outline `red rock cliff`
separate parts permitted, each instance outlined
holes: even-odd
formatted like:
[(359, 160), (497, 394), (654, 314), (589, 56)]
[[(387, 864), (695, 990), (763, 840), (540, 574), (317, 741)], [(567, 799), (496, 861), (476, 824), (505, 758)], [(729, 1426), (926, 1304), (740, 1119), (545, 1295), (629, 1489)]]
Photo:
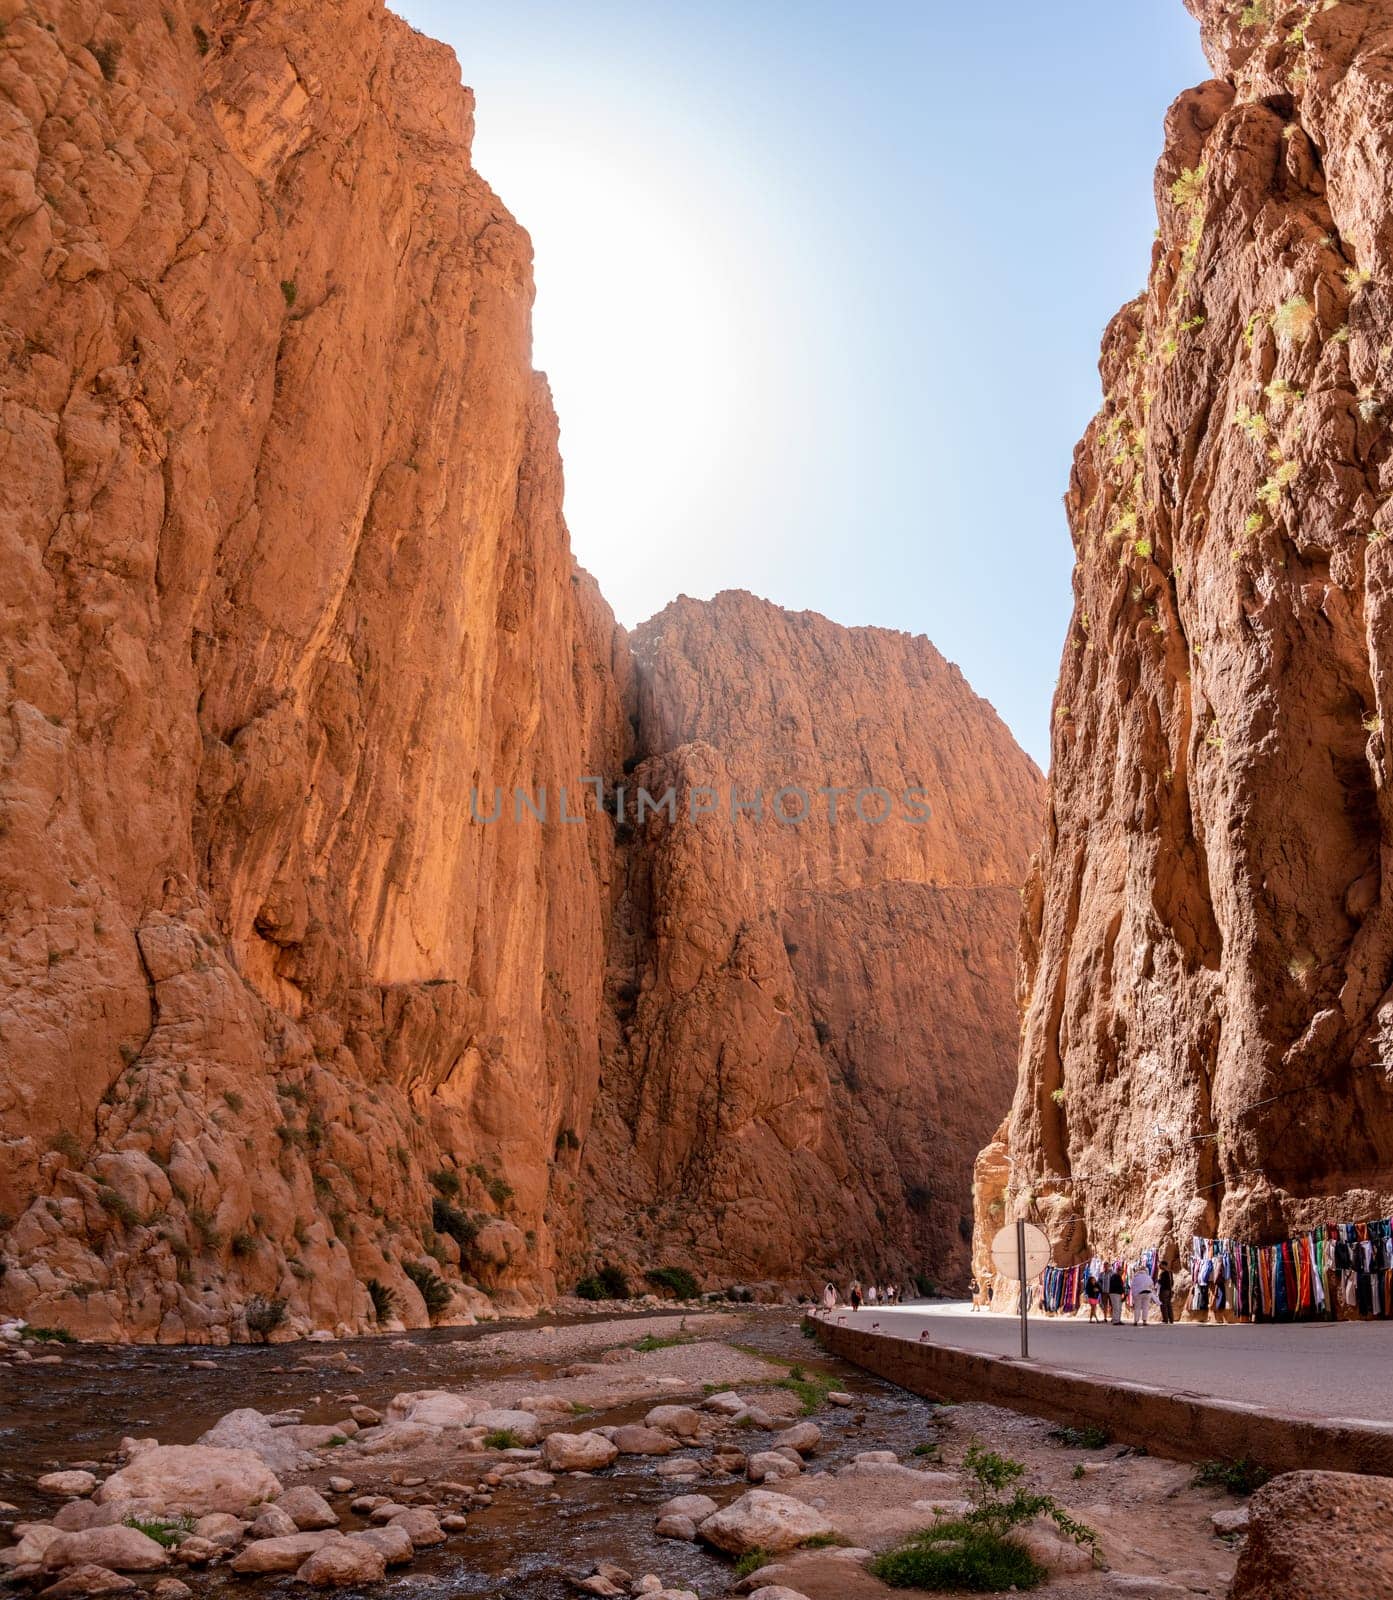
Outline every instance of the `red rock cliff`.
[[(676, 794), (676, 822), (653, 816), (631, 848), (611, 963), (622, 1032), (606, 1062), (603, 1114), (587, 1154), (588, 1213), (598, 1250), (628, 1234), (653, 1253), (753, 1278), (788, 1280), (833, 1273), (966, 1280), (971, 1160), (1009, 1098), (1017, 1038), (1012, 993), (1019, 886), (1039, 814), (1040, 776), (994, 713), (925, 639), (785, 612), (748, 594), (724, 593), (707, 605), (681, 598), (635, 633), (642, 760), (629, 784)], [(915, 824), (898, 798), (911, 786), (921, 791), (932, 816)], [(720, 797), (720, 815), (693, 815), (692, 795), (703, 788)], [(761, 792), (767, 815), (731, 814), (732, 793), (747, 803)], [(805, 790), (782, 801), (798, 825), (773, 816), (773, 797), (787, 785)], [(834, 824), (826, 789), (845, 789)], [(872, 784), (895, 802), (857, 796)]]
[(1217, 78), (1181, 96), (1170, 111), (1156, 186), (1160, 227), (1146, 293), (1116, 316), (1103, 342), (1103, 407), (1077, 451), (1067, 501), (1076, 552), (1075, 603), (1054, 709), (1053, 763), (1043, 843), (1026, 892), (1024, 1058), (1008, 1136), (1013, 1165), (1007, 1211), (1037, 1211), (1071, 1249), (1188, 1241), (1191, 1231), (1271, 1239), (1309, 1221), (1386, 1215), (1393, 1200), (1393, 897), (1388, 870), (1393, 661), (1393, 150), (1393, 3), (1193, 3)]
[[(89, 1335), (163, 1340), (239, 1338), (282, 1304), (288, 1329), (369, 1327), (382, 1316), (531, 1305), (599, 1258), (798, 1280), (824, 1267), (960, 1269), (968, 1155), (999, 1114), (1009, 1085), (1008, 939), (1037, 779), (1002, 727), (926, 644), (785, 615), (747, 599), (674, 607), (640, 634), (641, 693), (626, 639), (568, 549), (551, 400), (531, 364), (528, 239), (468, 163), (472, 105), (452, 55), (366, 0), (105, 8), (92, 0), (0, 0), (0, 539), (5, 577), (0, 738), (0, 1310)], [(635, 767), (644, 775), (770, 777), (797, 761), (836, 782), (923, 776), (936, 818), (913, 832), (625, 831), (591, 805), (581, 826), (513, 824), (511, 794)]]

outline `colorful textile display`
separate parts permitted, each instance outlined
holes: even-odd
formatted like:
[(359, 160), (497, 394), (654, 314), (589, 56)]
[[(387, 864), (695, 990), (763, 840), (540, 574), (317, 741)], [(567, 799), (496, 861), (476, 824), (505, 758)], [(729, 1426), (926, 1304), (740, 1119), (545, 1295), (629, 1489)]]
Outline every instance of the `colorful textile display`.
[(1393, 1220), (1382, 1218), (1367, 1222), (1323, 1225), (1279, 1243), (1257, 1246), (1226, 1239), (1192, 1238), (1192, 1311), (1231, 1311), (1235, 1316), (1265, 1320), (1287, 1320), (1333, 1316), (1338, 1305), (1364, 1316), (1393, 1318)]

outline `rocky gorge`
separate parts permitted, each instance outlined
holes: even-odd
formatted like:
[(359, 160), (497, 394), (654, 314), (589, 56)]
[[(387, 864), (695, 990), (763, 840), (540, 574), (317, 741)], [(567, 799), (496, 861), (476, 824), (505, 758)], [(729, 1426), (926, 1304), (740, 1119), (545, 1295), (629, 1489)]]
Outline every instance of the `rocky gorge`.
[(1190, 0), (1215, 77), (1174, 102), (1155, 182), (1159, 227), (1146, 290), (1110, 323), (1100, 365), (1105, 403), (1077, 450), (1066, 503), (1075, 543), (1074, 608), (1057, 687), (1044, 838), (1024, 894), (1022, 1067), (1011, 1116), (978, 1164), (978, 1238), (1007, 1216), (1032, 1215), (1048, 1227), (1060, 1262), (1154, 1246), (1188, 1259), (1191, 1234), (1267, 1243), (1316, 1224), (1386, 1218), (1393, 1207), (1393, 1080), (1389, 1073), (1393, 922), (1388, 875), (1390, 574), (1390, 402), (1393, 397), (1393, 218), (1387, 131), (1393, 118), (1393, 7), (1381, 0), (1293, 5)]
[[(789, 613), (743, 593), (675, 603), (628, 638), (568, 548), (555, 414), (531, 356), (529, 239), (470, 163), (473, 103), (453, 55), (374, 3), (0, 1), (0, 638), (0, 1312), (87, 1338), (206, 1342), (407, 1325), (531, 1309), (582, 1283), (809, 1290), (827, 1273), (966, 1280), (972, 1157), (1007, 1105), (1017, 1051), (1012, 979), (1019, 890), (1038, 823), (1041, 779), (994, 713), (926, 640)], [(929, 818), (757, 819), (730, 801), (788, 787), (920, 794)], [(566, 787), (577, 824), (539, 819), (516, 799)], [(638, 819), (615, 796), (625, 783), (685, 804)], [(716, 815), (692, 816), (685, 802), (703, 790), (723, 797)]]

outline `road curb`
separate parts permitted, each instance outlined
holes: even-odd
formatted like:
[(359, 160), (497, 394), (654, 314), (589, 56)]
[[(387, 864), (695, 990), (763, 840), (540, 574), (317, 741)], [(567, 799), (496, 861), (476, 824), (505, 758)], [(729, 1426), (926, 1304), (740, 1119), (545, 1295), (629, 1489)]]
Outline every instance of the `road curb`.
[(831, 1353), (925, 1398), (946, 1402), (983, 1401), (1077, 1427), (1097, 1425), (1121, 1443), (1144, 1446), (1150, 1453), (1187, 1460), (1249, 1458), (1275, 1472), (1305, 1469), (1393, 1475), (1393, 1424), (1349, 1418), (1316, 1419), (1291, 1415), (1269, 1407), (1135, 1382), (1105, 1379), (1051, 1366), (853, 1328), (816, 1317), (818, 1341)]

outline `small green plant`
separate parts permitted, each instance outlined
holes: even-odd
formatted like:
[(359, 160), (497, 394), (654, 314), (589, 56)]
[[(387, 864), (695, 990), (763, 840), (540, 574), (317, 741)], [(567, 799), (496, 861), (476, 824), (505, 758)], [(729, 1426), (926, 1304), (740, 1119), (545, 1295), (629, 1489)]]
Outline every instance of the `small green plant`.
[(244, 1259), (255, 1253), (257, 1246), (256, 1240), (251, 1233), (244, 1231), (238, 1231), (233, 1233), (229, 1241), (230, 1254), (235, 1258)]
[(1056, 1088), (1050, 1092), (1050, 1098), (1054, 1105), (1059, 1106), (1063, 1106), (1066, 1098), (1065, 1092), (1063, 1088)]
[(285, 1321), (287, 1313), (287, 1304), (284, 1298), (254, 1295), (246, 1303), (244, 1314), (248, 1332), (266, 1343), (271, 1333)]
[(112, 41), (88, 46), (90, 52), (98, 64), (104, 79), (109, 82), (114, 81), (119, 63), (121, 51), (119, 42)]
[(700, 1286), (692, 1273), (684, 1268), (667, 1266), (645, 1271), (644, 1278), (656, 1288), (668, 1290), (675, 1298), (684, 1300), (697, 1299), (700, 1295)]
[(1351, 266), (1343, 274), (1346, 285), (1355, 293), (1368, 285), (1372, 280), (1372, 274), (1369, 270)]
[(392, 1318), (396, 1305), (396, 1296), (394, 1290), (375, 1278), (367, 1280), (366, 1286), (372, 1306), (375, 1320), (380, 1323), (386, 1322)]
[(486, 1448), (492, 1450), (506, 1450), (520, 1447), (521, 1442), (519, 1436), (514, 1430), (506, 1428), (489, 1430), (484, 1436), (483, 1443)]
[(1272, 316), (1272, 327), (1280, 339), (1291, 344), (1303, 342), (1309, 335), (1315, 323), (1315, 309), (1304, 295), (1298, 294), (1283, 302)]
[(871, 1561), (868, 1571), (890, 1587), (942, 1592), (996, 1593), (1007, 1590), (1024, 1591), (1038, 1588), (1048, 1575), (1045, 1569), (1033, 1560), (1024, 1549), (1001, 1536), (964, 1518), (943, 1522)]
[(1241, 29), (1246, 31), (1258, 28), (1267, 28), (1272, 25), (1273, 19), (1269, 0), (1250, 0), (1243, 7), (1239, 14), (1239, 24)]
[(1082, 1427), (1064, 1426), (1049, 1430), (1048, 1437), (1063, 1447), (1096, 1450), (1106, 1447), (1111, 1441), (1111, 1437), (1107, 1430), (1097, 1425), (1087, 1425)]
[(580, 1141), (573, 1129), (568, 1126), (564, 1126), (558, 1131), (555, 1142), (556, 1151), (575, 1150), (580, 1147)]
[(735, 1563), (734, 1572), (737, 1578), (744, 1578), (773, 1561), (775, 1557), (770, 1551), (757, 1547), (748, 1551)]
[(166, 1549), (174, 1548), (185, 1541), (193, 1531), (195, 1519), (186, 1513), (172, 1516), (143, 1518), (137, 1515), (128, 1516), (124, 1520), (124, 1525), (136, 1529)]
[(578, 1298), (591, 1301), (629, 1298), (630, 1288), (627, 1278), (620, 1268), (605, 1264), (595, 1272), (585, 1277), (577, 1284), (575, 1292)]
[(1192, 1480), (1192, 1486), (1219, 1488), (1235, 1495), (1250, 1495), (1269, 1481), (1272, 1473), (1247, 1457), (1234, 1460), (1210, 1459), (1197, 1464)]
[(825, 1403), (827, 1394), (837, 1387), (835, 1379), (817, 1372), (806, 1376), (800, 1367), (794, 1365), (785, 1378), (779, 1380), (777, 1386), (789, 1390), (799, 1398), (803, 1415), (810, 1415), (818, 1411)]
[(650, 1334), (644, 1336), (631, 1347), (639, 1353), (647, 1353), (663, 1349), (678, 1347), (693, 1342), (691, 1335), (664, 1337)]
[(102, 1206), (126, 1228), (131, 1228), (140, 1224), (142, 1220), (138, 1211), (132, 1203), (109, 1186), (99, 1186), (97, 1197)]
[(192, 31), (196, 46), (200, 55), (206, 56), (210, 50), (211, 44), (209, 36), (201, 26), (194, 24)]
[(1172, 183), (1170, 191), (1173, 202), (1179, 207), (1187, 208), (1200, 198), (1208, 168), (1204, 162), (1192, 169), (1183, 169), (1179, 177)]
[(440, 1195), (449, 1200), (457, 1199), (461, 1191), (461, 1182), (457, 1173), (448, 1169), (442, 1168), (432, 1173), (430, 1181)]
[(500, 1210), (504, 1208), (509, 1200), (513, 1198), (515, 1192), (512, 1185), (500, 1175), (494, 1175), (487, 1180), (485, 1186), (493, 1202)]
[(49, 1150), (59, 1154), (72, 1165), (80, 1165), (83, 1158), (83, 1148), (72, 1131), (64, 1130), (52, 1137), (49, 1142)]
[(921, 1215), (926, 1213), (930, 1210), (933, 1200), (933, 1191), (929, 1186), (921, 1184), (910, 1184), (905, 1191), (905, 1198), (908, 1209), (913, 1212)]
[(1071, 1472), (1071, 1477), (1075, 1480), (1081, 1480), (1085, 1475), (1085, 1469), (1083, 1463), (1076, 1463)]
[(234, 1113), (241, 1113), (244, 1108), (244, 1099), (238, 1091), (230, 1090), (225, 1092), (224, 1097), (225, 1102)]
[(481, 1224), (478, 1217), (464, 1212), (442, 1197), (438, 1196), (432, 1201), (432, 1226), (437, 1232), (446, 1234), (453, 1238), (463, 1251), (471, 1245), (479, 1232)]
[(429, 1317), (433, 1321), (450, 1305), (452, 1293), (447, 1284), (425, 1262), (414, 1263), (403, 1263), (403, 1270), (422, 1296)]
[(51, 1327), (28, 1325), (21, 1330), (21, 1339), (43, 1343), (55, 1343), (70, 1344), (76, 1342), (75, 1337), (66, 1329)]
[(913, 1447), (910, 1455), (936, 1461), (940, 1458), (941, 1448), (939, 1444), (934, 1442), (921, 1442)]
[(287, 309), (293, 308), (296, 302), (298, 291), (296, 281), (292, 280), (281, 280), (280, 287)]

